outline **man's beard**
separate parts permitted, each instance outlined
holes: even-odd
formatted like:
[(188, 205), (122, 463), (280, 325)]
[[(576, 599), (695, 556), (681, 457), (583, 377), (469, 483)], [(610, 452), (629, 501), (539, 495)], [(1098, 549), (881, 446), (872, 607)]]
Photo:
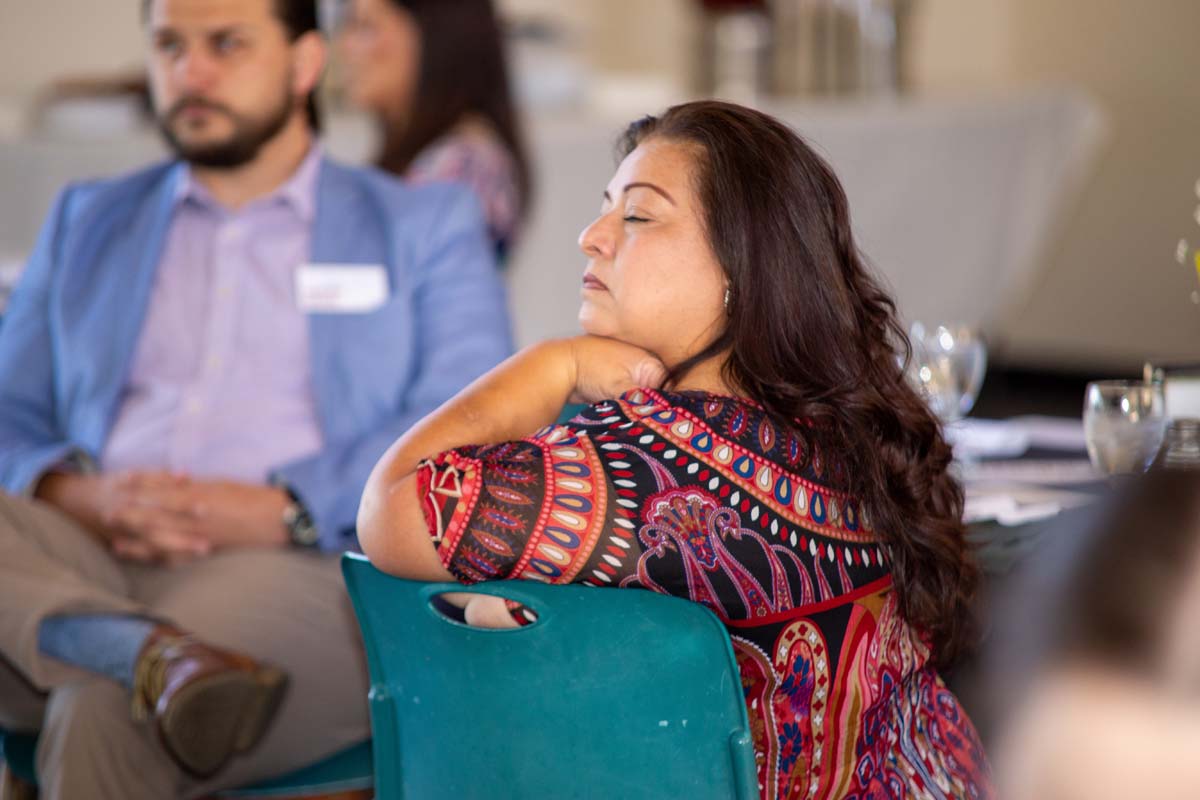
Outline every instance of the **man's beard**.
[[(181, 159), (196, 166), (218, 169), (233, 169), (253, 160), (265, 144), (271, 140), (285, 127), (293, 111), (293, 102), (289, 94), (284, 94), (284, 100), (262, 117), (250, 118), (239, 114), (222, 104), (196, 96), (183, 97), (157, 118), (160, 130), (171, 150)], [(233, 122), (233, 131), (225, 140), (192, 145), (181, 141), (172, 130), (172, 123), (186, 107), (201, 107), (210, 109), (227, 117)]]

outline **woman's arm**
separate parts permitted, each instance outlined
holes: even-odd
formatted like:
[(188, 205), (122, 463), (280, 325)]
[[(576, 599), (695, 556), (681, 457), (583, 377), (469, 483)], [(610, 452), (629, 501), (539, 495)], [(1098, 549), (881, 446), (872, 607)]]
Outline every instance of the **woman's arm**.
[(372, 471), (365, 487), (357, 521), (358, 538), (363, 550), (377, 567), (387, 572), (419, 580), (451, 580), (451, 575), (442, 565), (426, 524), (417, 490), (417, 468), (422, 459), (468, 444), (492, 444), (521, 439), (556, 420), (563, 406), (570, 401), (594, 402), (640, 385), (658, 385), (665, 373), (660, 362), (647, 352), (614, 340), (585, 336), (539, 344), (520, 352), (487, 373), (413, 427), (390, 447)]
[(356, 524), (360, 546), (378, 568), (391, 573), (419, 580), (454, 580), (442, 565), (427, 528), (418, 497), (416, 471), (421, 459), (467, 444), (489, 444), (522, 438), (555, 420), (574, 388), (573, 364), (568, 341), (553, 341), (527, 348), (488, 372), (407, 431), (386, 452), (373, 469), (365, 486)]

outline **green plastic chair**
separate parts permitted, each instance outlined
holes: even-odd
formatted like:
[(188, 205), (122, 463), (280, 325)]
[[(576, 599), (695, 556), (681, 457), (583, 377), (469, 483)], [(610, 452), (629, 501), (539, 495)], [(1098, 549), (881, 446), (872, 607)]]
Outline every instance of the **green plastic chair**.
[[(469, 587), (445, 583), (421, 583), (385, 576), (361, 556), (346, 554), (342, 569), (363, 633), (371, 678), (370, 702), (378, 800), (580, 798), (753, 800), (759, 796), (746, 708), (729, 636), (716, 617), (698, 604), (647, 591), (549, 585), (523, 581), (492, 582)], [(518, 601), (536, 613), (537, 621), (511, 631), (482, 629), (449, 620), (431, 606), (432, 597), (446, 591), (499, 595)]]
[(15, 777), (32, 786), (37, 786), (34, 756), (37, 740), (35, 735), (16, 734), (0, 729), (0, 762), (4, 762), (9, 770)]
[(568, 422), (582, 411), (588, 407), (586, 404), (566, 404), (563, 408), (555, 423), (562, 424)]
[[(316, 764), (308, 766), (282, 777), (262, 782), (249, 787), (219, 792), (214, 796), (223, 798), (311, 797), (369, 789), (373, 786), (373, 768), (370, 742), (365, 742), (342, 751)], [(35, 735), (10, 733), (0, 730), (0, 760), (6, 763), (13, 775), (28, 785), (36, 788), (37, 782), (34, 757), (37, 739)]]

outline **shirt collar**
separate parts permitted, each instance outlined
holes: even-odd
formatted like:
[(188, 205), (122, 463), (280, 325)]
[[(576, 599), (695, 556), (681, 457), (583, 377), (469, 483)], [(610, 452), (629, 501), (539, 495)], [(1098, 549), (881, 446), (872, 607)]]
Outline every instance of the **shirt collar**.
[[(325, 152), (320, 142), (314, 141), (302, 162), (287, 180), (270, 193), (247, 204), (246, 208), (266, 206), (278, 202), (287, 203), (303, 222), (311, 223), (315, 217), (317, 181), (321, 162)], [(227, 214), (226, 210), (196, 178), (190, 166), (185, 164), (176, 187), (174, 201), (177, 207), (185, 203), (190, 203)]]

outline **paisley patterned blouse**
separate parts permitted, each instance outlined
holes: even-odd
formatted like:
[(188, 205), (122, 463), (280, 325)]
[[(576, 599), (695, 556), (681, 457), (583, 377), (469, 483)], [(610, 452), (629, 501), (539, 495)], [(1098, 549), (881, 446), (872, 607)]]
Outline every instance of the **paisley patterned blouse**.
[(805, 442), (778, 430), (760, 408), (731, 398), (691, 392), (679, 393), (641, 389), (589, 407), (566, 425), (552, 426), (523, 441), (451, 450), (423, 463), (419, 473), (422, 504), (444, 565), (463, 582), (513, 578), (647, 589), (684, 597), (707, 606), (723, 620), (731, 636), (750, 717), (763, 798), (976, 798), (990, 795), (987, 763), (971, 722), (928, 662), (928, 648), (899, 615), (886, 552), (878, 545), (866, 514), (837, 487), (837, 471), (817, 454), (806, 464)]

